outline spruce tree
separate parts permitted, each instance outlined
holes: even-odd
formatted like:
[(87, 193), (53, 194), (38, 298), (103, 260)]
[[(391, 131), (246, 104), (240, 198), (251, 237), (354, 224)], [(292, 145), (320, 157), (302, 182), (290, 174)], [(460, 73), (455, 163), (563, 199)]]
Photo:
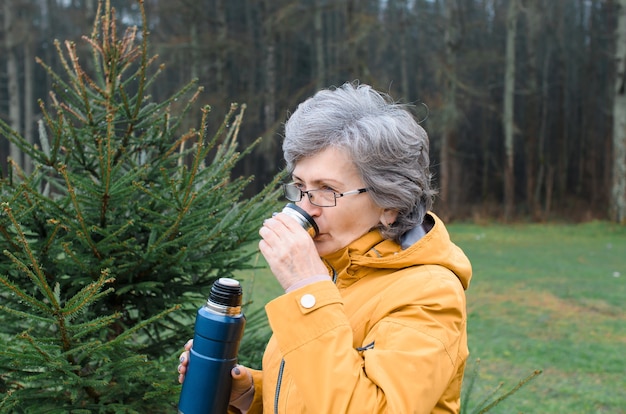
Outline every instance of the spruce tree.
[(172, 412), (178, 393), (175, 369), (182, 344), (192, 336), (196, 308), (203, 304), (216, 277), (232, 277), (235, 271), (248, 267), (259, 225), (276, 208), (275, 181), (250, 200), (242, 196), (250, 178), (233, 178), (232, 169), (251, 149), (238, 152), (237, 137), (245, 107), (233, 105), (218, 128), (208, 124), (209, 107), (203, 107), (199, 127), (184, 130), (184, 123), (202, 91), (193, 82), (162, 102), (154, 102), (148, 92), (160, 73), (156, 57), (149, 57), (147, 23), (141, 0), (142, 29), (130, 28), (119, 37), (114, 10), (108, 0), (100, 3), (92, 34), (84, 39), (92, 54), (91, 61), (83, 65), (75, 44), (54, 42), (65, 72), (58, 74), (39, 60), (54, 80), (49, 106), (40, 101), (43, 118), (39, 125), (39, 144), (33, 146), (0, 121), (0, 134), (18, 145), (33, 160), (34, 172), (27, 174), (12, 163), (0, 179), (0, 346), (0, 412), (48, 413), (53, 412), (149, 413)]

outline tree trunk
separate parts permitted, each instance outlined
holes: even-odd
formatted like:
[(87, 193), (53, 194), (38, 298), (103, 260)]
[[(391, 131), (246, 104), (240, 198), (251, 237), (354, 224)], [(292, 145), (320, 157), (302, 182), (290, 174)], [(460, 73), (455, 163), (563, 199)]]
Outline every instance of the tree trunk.
[(444, 1), (445, 13), (445, 30), (444, 39), (445, 45), (444, 84), (443, 89), (444, 99), (443, 122), (441, 136), (440, 159), (440, 194), (447, 220), (457, 213), (459, 194), (460, 188), (455, 165), (457, 161), (454, 155), (456, 147), (456, 139), (458, 119), (457, 94), (457, 55), (461, 37), (459, 32), (458, 5), (455, 1)]
[(400, 1), (399, 29), (398, 38), (399, 43), (400, 53), (399, 63), (400, 67), (401, 91), (401, 95), (405, 100), (410, 101), (409, 70), (407, 39), (409, 35), (407, 32), (408, 24), (407, 22), (408, 2), (405, 0)]
[(273, 10), (272, 0), (263, 0), (261, 3), (264, 11), (263, 16), (263, 32), (262, 39), (263, 43), (264, 59), (263, 65), (264, 69), (263, 92), (263, 129), (266, 131), (271, 130), (276, 119), (276, 39), (276, 35), (274, 27), (274, 22), (275, 18)]
[(326, 73), (326, 65), (324, 41), (323, 16), (323, 5), (321, 0), (314, 0), (313, 20), (314, 28), (313, 33), (314, 39), (313, 39), (315, 50), (315, 59), (316, 71), (315, 75), (316, 83), (316, 89), (318, 90), (326, 87), (327, 78)]
[(215, 21), (216, 19), (217, 41), (218, 49), (216, 55), (216, 71), (215, 75), (216, 89), (221, 99), (227, 92), (225, 74), (226, 68), (226, 63), (228, 59), (228, 51), (229, 49), (227, 45), (228, 33), (228, 27), (226, 19), (226, 12), (224, 0), (216, 0), (216, 12)]
[(549, 160), (549, 153), (547, 155), (546, 142), (548, 123), (548, 114), (549, 90), (549, 78), (551, 66), (552, 47), (548, 45), (544, 60), (542, 72), (541, 100), (543, 103), (541, 109), (539, 133), (539, 140), (537, 149), (538, 157), (538, 168), (534, 199), (538, 202), (541, 200), (541, 189), (545, 184), (545, 197), (541, 214), (544, 219), (548, 217), (551, 200), (547, 197), (552, 197), (552, 189), (554, 172)]
[(526, 45), (527, 71), (525, 78), (527, 82), (527, 89), (524, 134), (525, 153), (526, 199), (529, 212), (533, 218), (539, 219), (541, 210), (536, 189), (538, 182), (538, 164), (537, 159), (542, 155), (538, 153), (539, 141), (539, 126), (542, 102), (539, 98), (540, 94), (539, 87), (539, 69), (537, 52), (541, 42), (545, 42), (545, 38), (540, 38), (543, 25), (544, 10), (542, 10), (538, 0), (528, 0), (524, 9), (528, 30)]
[(199, 78), (200, 74), (200, 68), (199, 70), (200, 60), (199, 58), (200, 54), (200, 47), (198, 35), (198, 25), (195, 21), (191, 21), (189, 25), (189, 33), (190, 43), (189, 47), (191, 64), (190, 65), (190, 74), (189, 72), (190, 79), (195, 79)]
[[(19, 39), (19, 35), (16, 31), (16, 17), (13, 12), (15, 8), (12, 0), (4, 0), (4, 23), (6, 55), (4, 57), (6, 61), (8, 100), (9, 107), (8, 111), (9, 119), (8, 123), (14, 131), (21, 133), (21, 107), (19, 91), (19, 80), (17, 46)], [(13, 143), (11, 143), (9, 154), (11, 159), (21, 168), (23, 164), (21, 150)]]
[[(34, 95), (34, 64), (35, 60), (34, 51), (34, 42), (31, 33), (28, 33), (24, 50), (24, 135), (25, 139), (32, 145), (34, 142), (34, 127), (35, 123), (34, 116), (34, 103), (33, 99)], [(33, 169), (32, 161), (29, 157), (25, 155), (23, 160), (26, 173), (31, 173)]]
[(507, 28), (504, 89), (504, 113), (503, 118), (505, 161), (504, 182), (504, 218), (506, 222), (511, 218), (514, 211), (515, 203), (514, 151), (514, 141), (515, 127), (514, 118), (515, 84), (515, 53), (517, 22), (517, 12), (518, 14), (517, 0), (510, 0), (507, 18)]
[(626, 224), (626, 0), (619, 0), (619, 14), (616, 35), (616, 45), (615, 60), (616, 64), (613, 113), (613, 158), (612, 181), (611, 199), (610, 208), (610, 218), (617, 223)]

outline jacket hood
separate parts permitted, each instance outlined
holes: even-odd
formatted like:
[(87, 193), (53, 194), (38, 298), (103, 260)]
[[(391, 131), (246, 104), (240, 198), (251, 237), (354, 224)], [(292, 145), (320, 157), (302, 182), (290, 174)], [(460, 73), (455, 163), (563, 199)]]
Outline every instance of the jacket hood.
[[(420, 265), (439, 265), (451, 270), (459, 279), (464, 289), (468, 289), (472, 273), (472, 269), (470, 261), (461, 249), (450, 240), (449, 234), (443, 222), (433, 213), (429, 211), (427, 219), (433, 223), (432, 227), (425, 235), (412, 245), (404, 249), (396, 242), (388, 239), (384, 239), (378, 230), (371, 231), (355, 241), (347, 247), (329, 255), (322, 257), (341, 277), (337, 285), (350, 284), (363, 276), (362, 268), (381, 269), (400, 269)], [(354, 272), (360, 268), (360, 272)]]

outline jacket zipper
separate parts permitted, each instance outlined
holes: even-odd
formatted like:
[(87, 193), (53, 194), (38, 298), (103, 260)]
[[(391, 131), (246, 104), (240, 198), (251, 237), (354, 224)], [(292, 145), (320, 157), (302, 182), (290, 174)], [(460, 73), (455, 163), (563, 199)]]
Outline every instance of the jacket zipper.
[(277, 385), (275, 393), (274, 406), (274, 414), (278, 414), (278, 406), (280, 391), (282, 381), (283, 371), (284, 373), (285, 360), (281, 358), (281, 363), (280, 365), (279, 372), (277, 380)]
[[(280, 364), (275, 393), (274, 404), (274, 414), (278, 414), (279, 400), (280, 390), (281, 392), (282, 379), (284, 371), (285, 361), (283, 357)], [(330, 265), (329, 266), (333, 273), (332, 280), (335, 284), (337, 280), (337, 273), (335, 269)]]

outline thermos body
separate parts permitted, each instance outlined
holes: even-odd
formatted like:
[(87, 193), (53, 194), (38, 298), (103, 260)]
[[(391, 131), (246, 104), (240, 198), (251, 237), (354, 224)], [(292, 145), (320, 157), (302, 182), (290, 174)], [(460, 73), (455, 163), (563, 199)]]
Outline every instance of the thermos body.
[[(189, 364), (179, 399), (178, 410), (179, 414), (223, 414), (227, 412), (232, 382), (231, 369), (236, 365), (239, 346), (245, 326), (245, 318), (239, 306), (232, 306), (220, 302), (221, 298), (215, 298), (212, 290), (212, 295), (206, 305), (200, 308), (197, 313), (193, 343), (189, 356)], [(227, 284), (238, 287), (241, 296), (239, 284), (232, 279), (221, 278), (215, 284)], [(226, 297), (226, 302), (233, 300)], [(239, 304), (242, 302), (239, 296)], [(218, 303), (212, 301), (217, 299)]]

